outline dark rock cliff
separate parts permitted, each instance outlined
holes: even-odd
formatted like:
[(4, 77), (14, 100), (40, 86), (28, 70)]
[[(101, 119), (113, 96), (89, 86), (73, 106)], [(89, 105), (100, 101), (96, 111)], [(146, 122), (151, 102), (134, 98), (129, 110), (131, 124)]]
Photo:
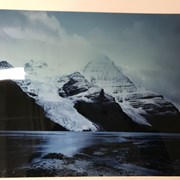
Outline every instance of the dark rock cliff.
[(50, 120), (50, 119), (46, 118), (43, 110), (40, 106), (36, 104), (34, 99), (30, 98), (27, 94), (23, 92), (19, 86), (14, 82), (9, 80), (5, 81), (1, 81), (0, 84), (0, 129), (3, 130), (65, 130), (64, 128)]

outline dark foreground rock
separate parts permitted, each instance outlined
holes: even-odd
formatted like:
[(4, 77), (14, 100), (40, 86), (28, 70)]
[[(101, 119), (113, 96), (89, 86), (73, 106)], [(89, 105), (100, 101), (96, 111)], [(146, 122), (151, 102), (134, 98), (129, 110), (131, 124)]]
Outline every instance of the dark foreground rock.
[(31, 169), (27, 171), (27, 177), (50, 177), (61, 176), (59, 177), (68, 176), (87, 176), (87, 173), (83, 172), (84, 173), (77, 172), (77, 171), (65, 168), (63, 169), (54, 169), (56, 168), (52, 169), (37, 168), (35, 169)]
[[(2, 162), (0, 160), (0, 177), (20, 177), (24, 176), (35, 177), (41, 177), (55, 176), (59, 177), (66, 176), (142, 176), (174, 176), (180, 176), (180, 142), (179, 135), (165, 134), (141, 133), (109, 133), (99, 132), (95, 134), (94, 138), (88, 138), (89, 142), (87, 145), (82, 147), (78, 146), (77, 151), (73, 151), (70, 156), (60, 152), (65, 152), (68, 154), (69, 151), (63, 151), (60, 146), (57, 145), (56, 153), (51, 149), (48, 151), (41, 151), (39, 147), (37, 151), (33, 151), (35, 146), (32, 146), (32, 151), (28, 151), (30, 147), (27, 147), (29, 160), (28, 162), (24, 161), (20, 162), (24, 157), (23, 153), (25, 149), (21, 150), (22, 146), (19, 147), (19, 151), (15, 151), (14, 155), (20, 158), (15, 158), (9, 155), (12, 151), (6, 157), (10, 159), (6, 165), (2, 166)], [(69, 148), (72, 149), (71, 145), (72, 141), (70, 140), (70, 144)], [(89, 133), (88, 137), (92, 137), (92, 133)], [(79, 136), (81, 136), (88, 133), (83, 133)], [(23, 139), (20, 144), (26, 139)], [(14, 141), (15, 144), (18, 141)]]
[[(62, 154), (54, 153), (50, 153), (41, 158), (38, 162), (32, 162), (30, 166), (27, 170), (27, 176), (35, 177), (56, 176), (62, 177), (63, 176), (146, 176), (144, 175), (153, 176), (180, 175), (179, 166), (180, 164), (178, 155), (179, 153), (177, 148), (172, 149), (173, 155), (171, 158), (168, 153), (164, 143), (159, 139), (161, 141), (148, 143), (136, 144), (129, 141), (118, 143), (110, 143), (111, 149), (108, 144), (104, 143), (90, 146), (83, 149), (72, 157), (68, 157)], [(175, 145), (175, 141), (171, 146), (174, 147)]]
[(40, 161), (36, 163), (32, 163), (31, 167), (27, 169), (27, 176), (30, 177), (46, 177), (51, 176), (49, 177), (58, 176), (87, 176), (87, 173), (81, 169), (80, 168), (76, 168), (75, 161), (75, 159), (71, 157), (68, 157), (60, 153), (50, 153), (42, 157)]
[(56, 123), (55, 123), (45, 116), (44, 110), (38, 105), (36, 104), (34, 99), (29, 97), (26, 93), (24, 93), (21, 89), (15, 82), (8, 80), (6, 81), (1, 81), (0, 84), (0, 130), (66, 130), (66, 129)]

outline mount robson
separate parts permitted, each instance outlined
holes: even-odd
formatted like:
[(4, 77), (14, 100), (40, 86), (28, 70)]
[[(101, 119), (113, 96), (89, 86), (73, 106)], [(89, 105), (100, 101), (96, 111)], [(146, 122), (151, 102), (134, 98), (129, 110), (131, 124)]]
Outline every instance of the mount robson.
[[(180, 113), (173, 103), (170, 102), (161, 95), (137, 86), (126, 76), (122, 72), (122, 70), (115, 65), (116, 64), (107, 57), (87, 63), (82, 71), (66, 75), (52, 75), (47, 63), (31, 60), (23, 65), (26, 73), (26, 80), (6, 80), (0, 81), (0, 130), (45, 130), (50, 131), (54, 130), (59, 131), (63, 130), (74, 131), (113, 131), (117, 132), (121, 131), (128, 132), (180, 132)], [(6, 61), (0, 61), (0, 70), (14, 67)]]

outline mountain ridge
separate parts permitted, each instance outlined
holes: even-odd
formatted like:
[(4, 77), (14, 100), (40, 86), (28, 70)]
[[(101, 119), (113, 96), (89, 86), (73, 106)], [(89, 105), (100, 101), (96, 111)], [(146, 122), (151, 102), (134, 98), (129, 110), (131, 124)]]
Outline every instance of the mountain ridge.
[[(48, 76), (46, 73), (46, 69), (48, 72), (48, 64), (41, 62), (37, 62), (32, 60), (28, 63), (25, 64), (27, 73), (26, 80), (22, 81), (15, 81), (27, 95), (35, 100), (35, 102), (43, 108), (47, 117), (69, 130), (74, 131), (81, 131), (85, 130), (96, 131), (104, 129), (108, 129), (109, 132), (113, 127), (107, 120), (110, 119), (117, 119), (112, 124), (122, 121), (121, 120), (123, 116), (128, 121), (118, 125), (126, 128), (116, 128), (116, 131), (130, 131), (130, 129), (137, 131), (157, 131), (166, 132), (169, 130), (171, 132), (180, 130), (180, 117), (178, 109), (169, 101), (165, 100), (163, 96), (146, 90), (139, 90), (129, 78), (122, 73), (112, 60), (107, 57), (105, 59), (101, 59), (98, 61), (92, 61), (85, 66), (83, 73), (77, 72), (68, 75), (60, 76)], [(111, 108), (116, 107), (117, 112), (122, 112), (116, 116), (122, 117), (119, 119), (113, 116)], [(103, 118), (107, 123), (103, 129)], [(103, 93), (103, 97), (100, 102), (99, 96)], [(39, 71), (43, 76), (38, 77)], [(174, 125), (170, 125), (173, 120)], [(107, 115), (109, 111), (111, 115)], [(129, 124), (131, 128), (128, 129)], [(109, 130), (107, 126), (111, 127)]]
[[(118, 68), (109, 58), (105, 58), (97, 61), (92, 61), (85, 66), (83, 73), (88, 80), (93, 80), (93, 83), (103, 88), (107, 92), (114, 96), (116, 100), (120, 105), (125, 113), (130, 117), (136, 122), (140, 124), (151, 125), (158, 119), (162, 119), (168, 115), (170, 119), (175, 119), (179, 118), (179, 111), (173, 104), (166, 100), (165, 100), (163, 96), (152, 92), (147, 90), (139, 90), (128, 77), (125, 76)], [(114, 82), (114, 76), (119, 77)], [(110, 74), (112, 75), (107, 78), (105, 77)], [(127, 83), (123, 83), (124, 80)], [(100, 71), (97, 70), (100, 69)]]

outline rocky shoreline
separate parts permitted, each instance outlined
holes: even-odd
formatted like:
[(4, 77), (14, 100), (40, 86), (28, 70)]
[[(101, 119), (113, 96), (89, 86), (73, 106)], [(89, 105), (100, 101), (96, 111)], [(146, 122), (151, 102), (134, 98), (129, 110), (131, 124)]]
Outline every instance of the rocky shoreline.
[(17, 177), (21, 176), (30, 177), (50, 177), (89, 176), (157, 176), (176, 175), (180, 175), (179, 166), (180, 166), (180, 162), (177, 157), (178, 153), (175, 148), (173, 150), (174, 158), (169, 158), (168, 152), (163, 147), (164, 145), (157, 146), (156, 151), (153, 147), (148, 144), (140, 144), (132, 143), (130, 140), (125, 142), (119, 143), (111, 143), (111, 148), (109, 144), (104, 143), (98, 144), (81, 149), (81, 151), (77, 153), (72, 156), (67, 156), (63, 154), (59, 153), (48, 153), (37, 159), (32, 159), (32, 161), (25, 167), (20, 168), (20, 169), (4, 171), (4, 175), (1, 174), (1, 176), (8, 177)]

